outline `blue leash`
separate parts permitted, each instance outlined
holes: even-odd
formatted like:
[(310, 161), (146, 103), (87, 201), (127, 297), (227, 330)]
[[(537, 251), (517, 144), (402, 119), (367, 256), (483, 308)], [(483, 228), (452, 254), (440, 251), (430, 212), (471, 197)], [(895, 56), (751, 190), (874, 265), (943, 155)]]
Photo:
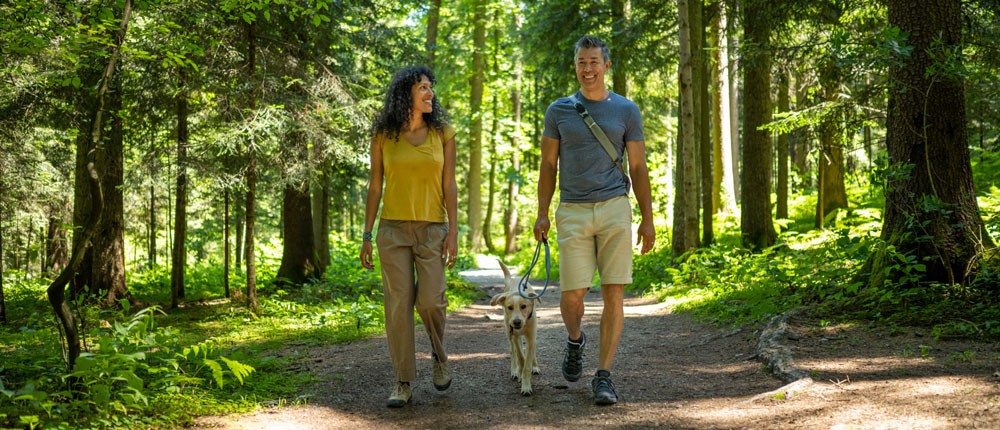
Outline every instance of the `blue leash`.
[[(547, 242), (547, 238), (543, 238), (536, 246), (532, 260), (528, 268), (525, 273), (521, 278), (518, 284), (518, 293), (523, 297), (527, 299), (540, 299), (545, 293), (549, 285), (550, 279), (551, 264), (550, 249)], [(545, 255), (545, 283), (542, 292), (535, 296), (529, 296), (525, 294), (528, 286), (528, 279), (532, 271), (537, 263), (540, 256), (540, 252), (543, 245), (544, 245)]]

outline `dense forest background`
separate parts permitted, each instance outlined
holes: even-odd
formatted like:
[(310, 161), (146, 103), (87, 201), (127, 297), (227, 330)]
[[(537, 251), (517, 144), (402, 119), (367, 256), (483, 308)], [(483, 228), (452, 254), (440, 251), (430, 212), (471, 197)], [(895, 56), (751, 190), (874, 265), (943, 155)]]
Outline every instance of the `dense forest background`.
[[(1000, 5), (996, 0), (873, 1), (869, 0), (546, 1), (222, 0), (26, 0), (0, 4), (0, 316), (3, 362), (0, 369), (0, 399), (36, 411), (69, 402), (59, 387), (91, 393), (98, 399), (79, 407), (62, 406), (67, 417), (102, 408), (141, 408), (138, 397), (155, 384), (109, 378), (98, 397), (88, 379), (98, 350), (122, 350), (98, 340), (102, 330), (154, 330), (156, 319), (180, 316), (185, 305), (229, 297), (226, 307), (252, 321), (273, 316), (354, 321), (353, 337), (379, 330), (378, 273), (362, 273), (355, 259), (363, 225), (370, 123), (392, 73), (405, 65), (428, 64), (437, 73), (436, 93), (457, 130), (461, 267), (473, 267), (476, 255), (491, 254), (522, 264), (531, 257), (540, 133), (547, 104), (576, 90), (572, 45), (581, 35), (594, 34), (608, 42), (613, 58), (609, 87), (639, 104), (643, 116), (659, 240), (657, 251), (636, 260), (636, 291), (659, 296), (709, 294), (700, 302), (721, 321), (739, 323), (794, 306), (812, 305), (875, 320), (893, 315), (938, 326), (949, 335), (1000, 337), (1000, 296), (993, 241), (1000, 226), (996, 152), (1000, 144)], [(225, 375), (241, 383), (252, 367), (205, 345), (182, 353), (221, 387)], [(43, 371), (6, 362), (16, 352), (22, 364), (44, 356), (63, 363)], [(179, 350), (197, 343), (201, 328), (169, 342)], [(132, 397), (113, 395), (116, 384), (133, 388)], [(326, 303), (308, 312), (287, 303)], [(0, 408), (0, 421), (27, 418)], [(26, 329), (47, 331), (49, 337), (23, 337)], [(132, 321), (125, 329), (95, 321)], [(160, 387), (185, 386), (172, 378)]]

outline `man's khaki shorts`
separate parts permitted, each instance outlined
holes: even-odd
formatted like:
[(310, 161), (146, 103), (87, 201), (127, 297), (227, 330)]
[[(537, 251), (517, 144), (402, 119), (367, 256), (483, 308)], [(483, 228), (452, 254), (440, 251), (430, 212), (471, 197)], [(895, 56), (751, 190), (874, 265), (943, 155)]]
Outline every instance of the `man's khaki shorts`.
[(600, 285), (628, 284), (632, 283), (632, 212), (630, 202), (627, 196), (619, 196), (606, 201), (594, 203), (570, 203), (560, 202), (556, 212), (556, 225), (559, 248), (560, 282), (560, 289), (566, 291), (591, 287), (596, 268), (600, 276)]

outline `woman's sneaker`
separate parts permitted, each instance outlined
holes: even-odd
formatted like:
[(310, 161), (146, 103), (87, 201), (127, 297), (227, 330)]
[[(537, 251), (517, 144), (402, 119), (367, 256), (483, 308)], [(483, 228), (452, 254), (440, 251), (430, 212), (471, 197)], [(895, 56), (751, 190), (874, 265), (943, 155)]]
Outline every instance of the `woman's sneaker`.
[(412, 393), (410, 385), (408, 382), (398, 382), (387, 402), (387, 407), (392, 408), (398, 408), (402, 407), (408, 403), (412, 397)]
[(573, 382), (577, 381), (581, 377), (583, 369), (583, 364), (584, 348), (586, 344), (586, 335), (581, 331), (581, 338), (577, 341), (573, 341), (567, 340), (566, 348), (564, 350), (564, 356), (562, 366), (562, 374), (567, 381)]
[(610, 372), (605, 370), (598, 370), (592, 381), (592, 386), (594, 394), (594, 400), (597, 405), (611, 405), (617, 403), (618, 399), (613, 383), (610, 378)]

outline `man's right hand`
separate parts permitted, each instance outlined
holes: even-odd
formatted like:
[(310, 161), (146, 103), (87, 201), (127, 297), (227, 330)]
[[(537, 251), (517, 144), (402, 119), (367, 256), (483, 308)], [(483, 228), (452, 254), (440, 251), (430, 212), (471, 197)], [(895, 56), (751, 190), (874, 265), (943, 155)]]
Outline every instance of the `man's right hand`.
[(550, 221), (547, 216), (545, 217), (540, 217), (536, 218), (534, 229), (534, 234), (536, 241), (540, 242), (547, 239), (547, 235), (549, 231), (550, 227)]

